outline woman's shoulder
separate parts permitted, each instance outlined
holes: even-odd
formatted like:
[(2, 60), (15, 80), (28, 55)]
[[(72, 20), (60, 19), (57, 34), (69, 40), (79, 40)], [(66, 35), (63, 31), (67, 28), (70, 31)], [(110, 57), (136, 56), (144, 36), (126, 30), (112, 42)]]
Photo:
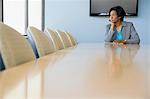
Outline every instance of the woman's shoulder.
[(124, 26), (132, 26), (134, 24), (131, 22), (123, 21), (122, 24)]
[(108, 29), (111, 25), (112, 24), (107, 24), (106, 26)]

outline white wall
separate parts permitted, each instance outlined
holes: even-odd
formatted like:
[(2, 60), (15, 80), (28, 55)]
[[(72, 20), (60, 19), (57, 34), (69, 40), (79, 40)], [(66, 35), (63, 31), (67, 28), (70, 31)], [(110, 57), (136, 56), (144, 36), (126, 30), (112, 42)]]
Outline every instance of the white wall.
[[(75, 37), (76, 37), (79, 42), (102, 42), (104, 41), (105, 29), (107, 23), (108, 25), (108, 18), (104, 17), (93, 17), (89, 16), (89, 0), (45, 0), (45, 26), (51, 28), (57, 28), (65, 30), (71, 31)], [(150, 6), (150, 0), (139, 0), (139, 9), (138, 13), (139, 13), (137, 17), (130, 17), (125, 19), (125, 20), (133, 22), (138, 33), (139, 33), (141, 40), (142, 43), (146, 43), (148, 40), (148, 36), (150, 33), (150, 23), (149, 19), (150, 13), (149, 12)]]

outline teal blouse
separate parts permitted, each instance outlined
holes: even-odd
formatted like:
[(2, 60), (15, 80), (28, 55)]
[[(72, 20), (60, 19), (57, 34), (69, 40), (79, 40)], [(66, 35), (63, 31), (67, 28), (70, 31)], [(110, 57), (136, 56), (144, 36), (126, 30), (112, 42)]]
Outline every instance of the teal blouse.
[(116, 40), (123, 40), (122, 34), (122, 30), (123, 28), (122, 26), (120, 31), (119, 33), (115, 27)]

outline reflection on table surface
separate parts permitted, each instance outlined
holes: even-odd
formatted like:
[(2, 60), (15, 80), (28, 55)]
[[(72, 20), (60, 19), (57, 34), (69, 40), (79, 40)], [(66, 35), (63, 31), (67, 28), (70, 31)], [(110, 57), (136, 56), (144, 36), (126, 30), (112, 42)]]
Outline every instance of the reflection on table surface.
[(16, 67), (0, 72), (0, 99), (150, 99), (150, 61), (149, 63), (150, 55), (150, 46), (146, 45), (120, 45), (97, 43), (89, 43), (87, 44), (79, 44), (78, 46), (58, 51), (54, 53), (40, 58), (34, 61), (26, 63)]

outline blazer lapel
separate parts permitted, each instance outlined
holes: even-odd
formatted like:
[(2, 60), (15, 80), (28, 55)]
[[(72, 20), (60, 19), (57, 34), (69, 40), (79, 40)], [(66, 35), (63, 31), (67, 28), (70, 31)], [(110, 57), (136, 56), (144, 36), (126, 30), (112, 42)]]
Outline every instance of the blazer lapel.
[(122, 24), (122, 32), (123, 40), (127, 39), (126, 38), (126, 25), (123, 21)]

